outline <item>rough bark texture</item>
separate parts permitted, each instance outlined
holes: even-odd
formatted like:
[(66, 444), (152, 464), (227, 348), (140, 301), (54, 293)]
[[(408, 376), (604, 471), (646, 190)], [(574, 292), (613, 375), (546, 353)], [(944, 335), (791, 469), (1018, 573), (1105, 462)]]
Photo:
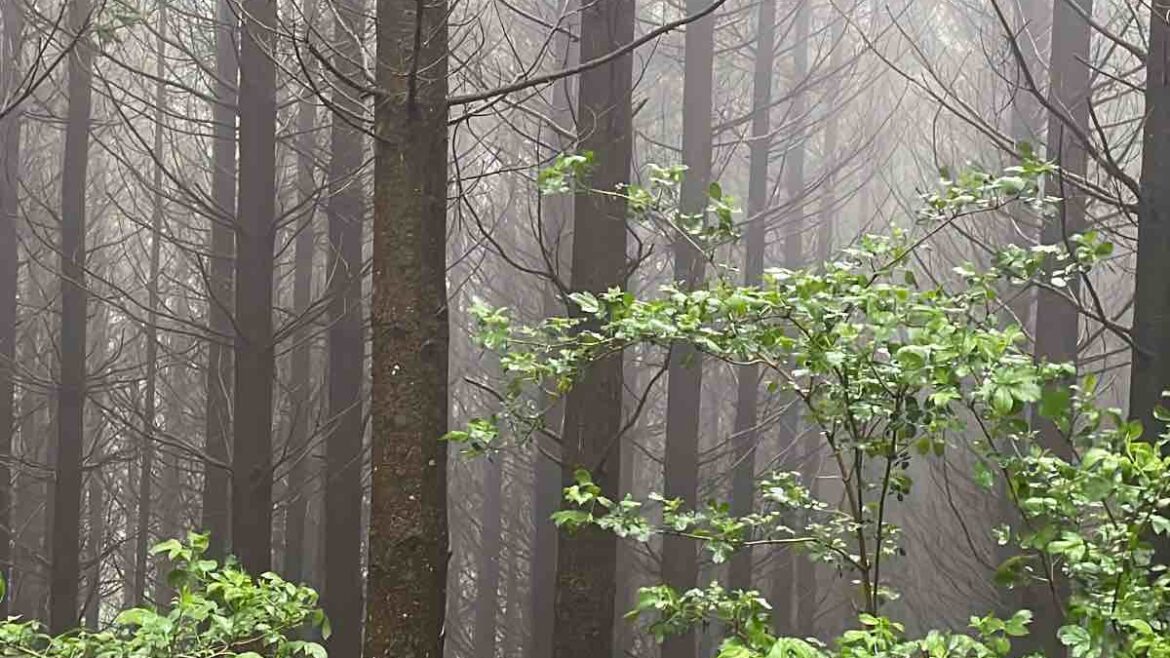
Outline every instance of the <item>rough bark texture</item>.
[(446, 495), (446, 447), (439, 439), (447, 429), (447, 373), (449, 332), (445, 272), (447, 169), (447, 4), (445, 0), (377, 0), (377, 81), (381, 94), (375, 108), (375, 187), (372, 321), (372, 495), (369, 537), (369, 566), (365, 658), (438, 658), (442, 655), (448, 549)]
[[(1050, 182), (1048, 193), (1062, 198), (1057, 215), (1044, 223), (1040, 240), (1046, 244), (1065, 244), (1068, 236), (1084, 230), (1086, 226), (1086, 196), (1078, 190), (1070, 179), (1084, 176), (1087, 169), (1087, 153), (1073, 126), (1086, 135), (1089, 128), (1090, 72), (1088, 64), (1092, 30), (1080, 13), (1092, 14), (1092, 0), (1056, 0), (1053, 5), (1052, 36), (1048, 101), (1064, 116), (1054, 115), (1048, 119), (1047, 154), (1062, 169)], [(1079, 316), (1075, 307), (1055, 292), (1039, 290), (1036, 307), (1035, 354), (1037, 358), (1053, 362), (1078, 362)], [(1022, 595), (1024, 605), (1036, 613), (1030, 634), (1022, 643), (1022, 650), (1041, 651), (1048, 656), (1064, 656), (1065, 649), (1055, 635), (1063, 623), (1062, 602), (1064, 587), (1054, 575), (1054, 586), (1043, 585), (1027, 588)], [(1055, 425), (1037, 417), (1035, 421), (1042, 445), (1061, 456), (1070, 457), (1070, 448)], [(1074, 280), (1068, 289), (1075, 295), (1078, 286)]]
[[(19, 263), (17, 226), (21, 119), (21, 109), (17, 108), (0, 119), (0, 578), (10, 583), (13, 558), (12, 474), (8, 460), (13, 453), (14, 435), (16, 429), (14, 371), (16, 352), (17, 296)], [(3, 2), (3, 31), (0, 35), (0, 99), (15, 86), (17, 78), (16, 66), (23, 29), (23, 11), (11, 0)], [(0, 619), (9, 614), (9, 597), (4, 597), (0, 602)]]
[[(561, 534), (558, 548), (553, 653), (556, 658), (589, 658), (612, 655), (615, 614), (616, 537), (607, 532), (592, 528), (571, 535)], [(604, 492), (611, 495), (619, 490), (621, 463), (618, 436), (622, 422), (623, 361), (619, 353), (592, 365), (567, 398), (562, 439), (563, 483), (571, 483), (576, 467), (591, 469), (594, 479)], [(632, 151), (631, 106), (632, 59), (628, 54), (580, 75), (578, 113), (581, 150), (592, 151), (596, 157), (590, 184), (596, 189), (610, 191), (629, 179)], [(585, 193), (575, 199), (573, 243), (571, 261), (571, 288), (599, 294), (614, 286), (624, 286), (626, 275), (626, 204), (616, 197)], [(580, 56), (584, 62), (606, 54), (633, 40), (635, 13), (633, 0), (611, 0), (582, 6)]]
[(209, 459), (205, 461), (200, 525), (210, 536), (209, 555), (214, 558), (222, 558), (230, 544), (230, 473), (221, 465), (229, 463), (231, 426), (230, 405), (232, 386), (232, 351), (227, 346), (235, 333), (229, 311), (232, 303), (234, 240), (232, 225), (236, 214), (236, 90), (238, 71), (236, 47), (237, 22), (231, 0), (219, 0), (217, 7), (214, 103), (212, 107), (213, 133), (212, 201), (215, 215), (211, 220), (207, 281), (209, 330), (206, 377), (205, 448)]
[[(329, 262), (327, 275), (330, 321), (328, 337), (328, 406), (329, 430), (325, 442), (326, 468), (324, 522), (325, 584), (323, 598), (336, 632), (328, 641), (329, 654), (338, 658), (359, 658), (361, 654), (361, 622), (363, 595), (361, 541), (363, 434), (361, 391), (364, 352), (361, 291), (362, 231), (365, 212), (361, 183), (357, 176), (362, 163), (363, 137), (349, 122), (334, 116), (331, 133), (328, 214)], [(334, 32), (337, 49), (333, 68), (347, 75), (354, 75), (361, 62), (360, 46), (355, 37), (365, 32), (364, 3), (359, 0), (344, 0), (337, 4)], [(343, 85), (339, 85), (333, 100), (335, 106), (356, 112), (360, 111)]]
[[(762, 0), (758, 10), (753, 79), (751, 138), (749, 145), (749, 174), (744, 285), (758, 285), (762, 282), (767, 226), (763, 215), (768, 203), (768, 156), (771, 144), (770, 111), (772, 91), (772, 69), (774, 54), (776, 1)], [(731, 512), (736, 515), (749, 515), (753, 508), (756, 446), (758, 441), (759, 367), (753, 365), (739, 368), (737, 372), (737, 397), (733, 434), (735, 462), (732, 477)], [(732, 589), (752, 589), (752, 550), (742, 550), (732, 556), (729, 567), (729, 584)]]
[[(685, 32), (685, 63), (683, 101), (683, 163), (687, 168), (681, 191), (681, 211), (692, 215), (705, 215), (711, 174), (712, 144), (711, 114), (714, 47), (714, 15), (709, 15), (688, 25)], [(697, 503), (699, 468), (699, 430), (702, 384), (702, 357), (692, 345), (672, 346), (669, 359), (664, 488), (666, 498), (682, 498), (690, 508)], [(663, 581), (682, 592), (696, 587), (698, 572), (697, 546), (693, 540), (668, 535), (663, 541), (662, 568)], [(674, 245), (674, 280), (685, 289), (693, 289), (701, 284), (705, 267), (705, 257), (689, 239), (678, 237)], [(673, 658), (694, 658), (697, 647), (695, 633), (689, 633), (668, 637), (663, 645), (662, 651)], [(706, 0), (687, 0), (687, 13), (697, 13), (707, 6)]]
[(231, 532), (233, 552), (247, 570), (257, 573), (269, 570), (271, 562), (272, 483), (272, 424), (274, 355), (272, 312), (275, 227), (275, 157), (276, 111), (275, 71), (271, 56), (277, 7), (273, 0), (244, 0), (240, 60), (239, 123), (240, 170), (237, 239), (235, 315), (236, 320), (232, 490)]

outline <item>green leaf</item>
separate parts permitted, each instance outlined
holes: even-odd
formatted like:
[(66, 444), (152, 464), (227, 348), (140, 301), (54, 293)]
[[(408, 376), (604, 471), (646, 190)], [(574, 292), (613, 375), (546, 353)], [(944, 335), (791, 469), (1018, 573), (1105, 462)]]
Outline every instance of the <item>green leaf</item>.
[(584, 312), (590, 314), (598, 314), (601, 310), (601, 305), (598, 299), (592, 294), (588, 292), (574, 292), (569, 295), (570, 299)]

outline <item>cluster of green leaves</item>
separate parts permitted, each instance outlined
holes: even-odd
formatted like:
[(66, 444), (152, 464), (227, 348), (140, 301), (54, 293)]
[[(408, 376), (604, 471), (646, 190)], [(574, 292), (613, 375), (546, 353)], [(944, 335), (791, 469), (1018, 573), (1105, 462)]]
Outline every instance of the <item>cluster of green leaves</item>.
[(317, 604), (317, 594), (311, 589), (288, 582), (269, 572), (254, 579), (230, 559), (225, 565), (202, 557), (208, 546), (208, 536), (192, 533), (185, 542), (171, 540), (157, 545), (152, 552), (165, 555), (174, 567), (167, 579), (176, 592), (170, 606), (158, 609), (143, 607), (123, 610), (108, 628), (97, 630), (78, 629), (56, 636), (47, 635), (38, 622), (11, 618), (0, 624), (0, 657), (15, 658), (327, 658), (322, 645), (296, 637), (315, 627), (326, 639), (330, 632), (327, 619)]
[[(543, 413), (532, 400), (553, 399), (569, 391), (589, 365), (624, 349), (688, 344), (709, 357), (731, 364), (759, 364), (771, 375), (770, 390), (784, 390), (802, 404), (803, 416), (822, 436), (847, 493), (840, 509), (815, 499), (794, 473), (774, 473), (759, 483), (763, 506), (750, 515), (736, 516), (720, 501), (689, 510), (682, 501), (651, 495), (646, 501), (608, 498), (583, 470), (565, 491), (567, 508), (553, 517), (562, 527), (596, 526), (640, 542), (665, 533), (701, 541), (718, 561), (745, 547), (785, 543), (855, 575), (864, 603), (858, 626), (826, 647), (814, 641), (772, 636), (767, 603), (757, 592), (729, 592), (717, 584), (680, 593), (665, 584), (643, 589), (633, 616), (651, 616), (651, 630), (661, 638), (715, 620), (728, 631), (719, 658), (1003, 657), (1011, 651), (1011, 638), (1026, 635), (1030, 613), (972, 618), (969, 633), (931, 632), (921, 639), (906, 639), (901, 625), (880, 615), (880, 608), (897, 593), (882, 577), (882, 561), (899, 555), (897, 528), (889, 520), (888, 507), (911, 493), (910, 461), (941, 455), (957, 442), (980, 456), (974, 478), (990, 490), (1001, 475), (1026, 522), (1019, 527), (988, 530), (1021, 552), (1002, 566), (998, 578), (1004, 585), (1068, 582), (1070, 593), (1061, 638), (1076, 658), (1170, 656), (1170, 593), (1166, 571), (1152, 562), (1151, 538), (1170, 534), (1170, 461), (1162, 457), (1165, 442), (1143, 441), (1141, 427), (1093, 404), (1094, 382), (1070, 386), (1070, 366), (1036, 361), (1024, 349), (1021, 329), (1004, 321), (1002, 291), (1010, 284), (1035, 282), (1058, 290), (1111, 254), (1111, 246), (1094, 233), (1072, 236), (1064, 244), (1005, 248), (985, 267), (958, 266), (949, 282), (922, 286), (909, 262), (914, 249), (952, 220), (1014, 203), (1027, 203), (1044, 212), (1041, 178), (1053, 167), (1031, 159), (998, 175), (974, 171), (943, 181), (940, 192), (925, 195), (916, 235), (895, 230), (888, 236), (867, 236), (832, 261), (807, 270), (770, 269), (763, 286), (736, 286), (721, 278), (692, 292), (670, 285), (646, 300), (621, 290), (570, 295), (580, 313), (530, 326), (515, 325), (505, 309), (475, 308), (481, 345), (501, 355), (503, 411), (446, 437), (480, 453), (544, 430)], [(668, 208), (683, 170), (656, 168), (649, 191), (634, 191), (631, 204), (637, 213), (652, 207), (674, 225), (686, 224)], [(588, 161), (572, 157), (549, 177), (549, 191), (578, 191)], [(1025, 413), (1031, 408), (1060, 428), (1066, 450), (1039, 444)]]

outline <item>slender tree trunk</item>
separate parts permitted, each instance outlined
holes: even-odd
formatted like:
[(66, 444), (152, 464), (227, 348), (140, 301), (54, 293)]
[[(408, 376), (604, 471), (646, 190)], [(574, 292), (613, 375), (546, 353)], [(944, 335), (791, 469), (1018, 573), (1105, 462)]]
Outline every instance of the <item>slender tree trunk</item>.
[[(1089, 129), (1091, 27), (1079, 13), (1092, 14), (1092, 0), (1054, 0), (1048, 102), (1064, 112), (1072, 123), (1086, 135)], [(1087, 169), (1087, 152), (1071, 126), (1056, 116), (1050, 116), (1048, 123), (1048, 157), (1061, 167), (1050, 183), (1054, 188), (1047, 193), (1062, 198), (1056, 216), (1045, 221), (1041, 233), (1041, 241), (1046, 244), (1065, 244), (1068, 237), (1086, 228), (1086, 195), (1078, 191), (1069, 178), (1085, 176)], [(1040, 289), (1036, 304), (1035, 354), (1037, 358), (1051, 362), (1078, 362), (1079, 323), (1078, 310), (1058, 293)], [(1055, 635), (1063, 622), (1063, 601), (1068, 586), (1053, 572), (1054, 584), (1029, 587), (1023, 593), (1024, 605), (1035, 612), (1030, 634), (1021, 644), (1024, 651), (1040, 651), (1051, 657), (1064, 655), (1065, 649)], [(1054, 424), (1037, 416), (1035, 420), (1042, 445), (1063, 457), (1071, 457), (1069, 446)], [(1068, 291), (1075, 295), (1079, 286), (1072, 280)]]
[[(87, 575), (87, 591), (84, 597), (84, 621), (86, 628), (95, 630), (99, 627), (102, 603), (101, 586), (106, 511), (105, 485), (102, 466), (104, 453), (103, 436), (104, 418), (96, 405), (89, 405), (87, 412), (91, 442), (88, 454), (95, 465), (84, 475), (87, 494), (87, 559), (90, 563)], [(91, 363), (100, 365), (105, 361), (109, 324), (109, 308), (103, 304), (94, 315), (94, 338), (92, 342)], [(97, 175), (99, 182), (104, 177)], [(97, 170), (102, 171), (99, 163)]]
[[(543, 450), (535, 451), (533, 457), (532, 523), (534, 531), (530, 565), (531, 617), (527, 658), (547, 658), (551, 656), (555, 617), (555, 603), (558, 539), (558, 532), (550, 517), (558, 509), (561, 496), (561, 467), (555, 459), (560, 458), (560, 446), (539, 436), (534, 440), (543, 441)], [(573, 200), (565, 195), (543, 197), (540, 202), (545, 235), (549, 241), (539, 247), (548, 251), (560, 277), (566, 278), (570, 275), (565, 243), (566, 228), (573, 224)], [(570, 86), (572, 80), (568, 78), (555, 82), (552, 89), (552, 118), (562, 128), (572, 127), (574, 119)], [(563, 315), (565, 309), (552, 283), (542, 285), (542, 312), (545, 317)], [(577, 50), (564, 33), (558, 33), (555, 38), (559, 66), (570, 66), (577, 61)], [(562, 434), (564, 405), (562, 401), (541, 400), (542, 404), (553, 402), (544, 419), (546, 426), (558, 436)], [(570, 148), (569, 140), (554, 131), (549, 141), (561, 149)], [(565, 11), (570, 13), (575, 6), (571, 0)], [(575, 22), (566, 23), (567, 30), (576, 28)]]
[[(617, 546), (614, 535), (592, 527), (570, 536), (562, 533), (558, 549), (553, 654), (556, 658), (590, 658), (613, 655)], [(622, 467), (617, 437), (622, 423), (623, 357), (617, 353), (593, 365), (567, 397), (562, 437), (563, 483), (572, 483), (575, 469), (583, 467), (592, 471), (595, 482), (607, 493), (618, 492)], [(629, 180), (632, 158), (631, 95), (633, 58), (627, 55), (580, 74), (579, 85), (580, 149), (596, 154), (591, 186), (609, 192)], [(600, 294), (614, 286), (623, 287), (626, 279), (626, 203), (615, 197), (585, 193), (575, 198), (571, 277), (572, 289)], [(582, 5), (580, 59), (585, 62), (611, 52), (634, 39), (635, 0), (614, 0), (607, 2)]]
[[(709, 15), (688, 25), (685, 31), (685, 64), (683, 102), (683, 163), (687, 168), (681, 191), (681, 211), (687, 214), (704, 216), (708, 203), (708, 187), (711, 181), (712, 137), (711, 121), (714, 44), (714, 15)], [(664, 487), (666, 498), (680, 498), (693, 507), (697, 501), (699, 470), (699, 431), (703, 368), (701, 355), (693, 346), (678, 344), (671, 348), (669, 360)], [(698, 562), (695, 541), (668, 535), (663, 542), (662, 575), (665, 582), (681, 592), (694, 588), (697, 582)], [(674, 279), (685, 289), (692, 290), (701, 285), (705, 267), (704, 256), (689, 239), (677, 237), (674, 246)], [(690, 632), (665, 639), (662, 651), (672, 658), (695, 658), (697, 647), (695, 633)], [(707, 6), (706, 0), (687, 0), (687, 13), (697, 13)]]
[[(761, 0), (758, 10), (753, 85), (747, 217), (746, 254), (744, 270), (744, 285), (757, 286), (762, 282), (767, 226), (764, 215), (768, 202), (768, 161), (771, 144), (770, 109), (771, 104), (775, 34), (776, 0)], [(753, 508), (755, 489), (755, 453), (758, 440), (759, 367), (752, 365), (737, 369), (737, 400), (733, 431), (735, 461), (732, 477), (731, 512), (740, 516), (750, 514)], [(731, 557), (729, 568), (730, 588), (747, 590), (752, 588), (753, 555), (751, 550), (741, 550)]]
[[(798, 268), (804, 266), (805, 185), (806, 145), (804, 136), (798, 136), (785, 156), (783, 181), (788, 209), (788, 216), (783, 223), (783, 258), (786, 268)], [(801, 634), (805, 630), (798, 628), (798, 601), (808, 572), (794, 551), (786, 546), (777, 553), (778, 566), (773, 576), (771, 600), (776, 631), (781, 634)], [(807, 4), (796, 9), (793, 30), (793, 45), (792, 84), (798, 88), (803, 86), (808, 75), (808, 49), (811, 15)], [(779, 450), (793, 458), (803, 458), (801, 442), (800, 403), (794, 394), (786, 394), (782, 399), (785, 406), (779, 422)], [(800, 125), (806, 122), (807, 101), (804, 93), (798, 90), (793, 97), (790, 119)], [(791, 466), (804, 466), (801, 461)]]
[[(19, 108), (15, 108), (0, 120), (0, 580), (11, 581), (13, 558), (13, 503), (12, 472), (10, 465), (16, 429), (14, 371), (16, 352), (17, 297), (19, 268), (18, 238), (17, 234), (20, 145), (22, 116)], [(23, 10), (12, 0), (6, 0), (3, 5), (3, 31), (0, 35), (0, 97), (5, 97), (16, 85), (20, 46), (23, 29)], [(0, 602), (0, 619), (9, 614), (9, 597), (1, 597)]]
[(449, 336), (446, 286), (447, 106), (447, 0), (377, 0), (377, 84), (384, 94), (375, 108), (374, 252), (372, 317), (373, 349), (371, 412), (373, 423), (372, 480), (365, 652), (366, 658), (438, 658), (442, 655), (448, 549), (445, 444), (437, 440), (447, 429), (448, 348)]
[(237, 240), (235, 314), (236, 321), (233, 450), (231, 530), (233, 551), (245, 568), (256, 573), (269, 570), (271, 563), (272, 529), (272, 420), (275, 355), (272, 316), (275, 236), (276, 102), (275, 66), (272, 60), (276, 23), (276, 4), (274, 0), (244, 0), (240, 60), (239, 118), (240, 158)]
[[(148, 298), (148, 316), (144, 329), (146, 348), (146, 366), (143, 422), (140, 453), (139, 485), (135, 539), (137, 548), (134, 587), (136, 605), (144, 604), (149, 570), (150, 526), (153, 509), (153, 491), (157, 410), (158, 348), (158, 317), (162, 219), (164, 210), (161, 190), (163, 179), (161, 160), (165, 91), (162, 82), (164, 73), (166, 12), (164, 3), (159, 13), (157, 31), (155, 103), (153, 197), (149, 270), (146, 283)], [(164, 494), (170, 496), (175, 494), (169, 491)]]
[(499, 593), (502, 539), (502, 505), (503, 463), (498, 455), (494, 460), (484, 460), (483, 500), (479, 517), (481, 525), (480, 542), (478, 546), (474, 638), (474, 653), (477, 658), (495, 658), (497, 641), (497, 611), (501, 603)]
[[(363, 156), (363, 138), (346, 117), (334, 116), (331, 135), (328, 208), (329, 260), (327, 279), (330, 321), (328, 336), (328, 409), (329, 427), (325, 448), (324, 556), (325, 562), (324, 605), (336, 629), (327, 647), (334, 658), (361, 658), (363, 594), (361, 542), (363, 435), (361, 391), (364, 353), (361, 288), (362, 282), (362, 234), (365, 211), (360, 173)], [(337, 4), (334, 32), (336, 49), (333, 67), (344, 76), (357, 76), (361, 65), (361, 45), (357, 38), (365, 32), (365, 3), (360, 0), (343, 0)], [(361, 108), (342, 83), (337, 85), (333, 103), (344, 111), (360, 114)]]
[[(60, 257), (61, 310), (60, 325), (60, 366), (57, 407), (57, 459), (52, 524), (52, 570), (50, 586), (50, 630), (58, 634), (78, 623), (78, 585), (80, 581), (80, 518), (82, 491), (82, 461), (86, 383), (86, 345), (87, 293), (85, 287), (86, 180), (91, 113), (92, 51), (85, 37), (81, 38), (68, 56), (68, 106), (62, 182)], [(86, 28), (91, 13), (89, 0), (70, 0), (69, 23), (74, 33)]]
[[(309, 493), (313, 479), (309, 440), (312, 398), (311, 371), (311, 334), (305, 318), (310, 308), (316, 235), (314, 220), (316, 208), (314, 171), (316, 106), (308, 97), (298, 101), (296, 122), (297, 136), (296, 162), (298, 199), (303, 213), (294, 242), (294, 280), (293, 301), (295, 321), (302, 323), (294, 333), (291, 360), (291, 382), (288, 397), (289, 405), (291, 457), (293, 464), (288, 477), (288, 500), (284, 538), (284, 576), (296, 583), (306, 580), (305, 546)], [(312, 0), (305, 0), (302, 10), (309, 24), (316, 20), (316, 3)]]
[(229, 463), (231, 418), (230, 403), (232, 392), (232, 352), (226, 345), (235, 333), (229, 311), (234, 290), (233, 279), (234, 233), (231, 225), (236, 215), (236, 90), (238, 71), (236, 47), (237, 21), (231, 0), (217, 0), (214, 102), (212, 107), (213, 141), (212, 201), (216, 215), (211, 220), (207, 283), (209, 330), (206, 377), (205, 448), (209, 458), (205, 463), (200, 526), (210, 534), (209, 556), (222, 559), (230, 545), (230, 483), (228, 471), (219, 464)]

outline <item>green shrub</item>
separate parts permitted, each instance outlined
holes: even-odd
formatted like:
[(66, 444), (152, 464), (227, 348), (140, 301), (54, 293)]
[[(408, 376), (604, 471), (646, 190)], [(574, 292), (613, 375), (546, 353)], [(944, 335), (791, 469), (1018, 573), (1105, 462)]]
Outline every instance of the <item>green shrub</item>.
[(325, 649), (319, 644), (295, 638), (303, 629), (317, 627), (326, 639), (329, 634), (328, 620), (317, 606), (317, 595), (312, 589), (288, 582), (271, 572), (254, 579), (230, 559), (224, 564), (202, 557), (208, 546), (208, 536), (192, 533), (184, 543), (174, 539), (155, 546), (152, 553), (165, 555), (174, 567), (167, 579), (176, 592), (168, 608), (155, 609), (143, 607), (121, 611), (109, 628), (97, 631), (77, 629), (55, 637), (46, 634), (38, 622), (11, 618), (0, 624), (0, 656), (7, 658), (203, 658), (326, 658)]

